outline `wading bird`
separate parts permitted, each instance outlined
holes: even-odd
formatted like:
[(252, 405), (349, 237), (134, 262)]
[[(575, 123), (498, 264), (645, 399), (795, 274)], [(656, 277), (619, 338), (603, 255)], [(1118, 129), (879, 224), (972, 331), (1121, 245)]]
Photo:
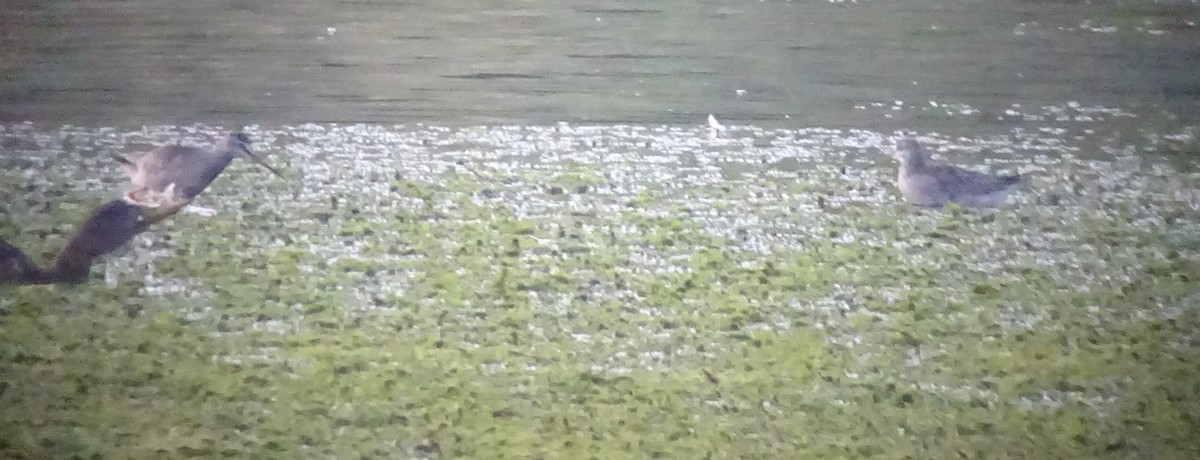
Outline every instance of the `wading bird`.
[(231, 162), (235, 156), (243, 156), (262, 166), (277, 176), (283, 178), (281, 174), (250, 151), (251, 140), (246, 133), (236, 132), (230, 134), (222, 144), (211, 150), (177, 145), (170, 145), (157, 148), (148, 152), (116, 157), (123, 163), (134, 187), (125, 193), (126, 199), (137, 205), (149, 200), (145, 193), (156, 194), (160, 198), (167, 194), (172, 185), (174, 197), (167, 197), (168, 202), (189, 202), (202, 192)]
[(251, 139), (244, 133), (234, 132), (217, 149), (209, 150), (174, 145), (162, 147), (142, 154), (118, 157), (124, 164), (134, 187), (121, 199), (108, 202), (93, 211), (47, 269), (41, 268), (18, 248), (0, 238), (0, 286), (36, 284), (77, 283), (85, 280), (95, 260), (118, 249), (151, 225), (173, 215), (186, 206), (199, 194), (239, 155), (247, 157), (266, 168), (279, 177), (283, 176), (249, 151)]
[(1021, 180), (1020, 175), (991, 175), (951, 166), (930, 164), (928, 155), (920, 144), (913, 138), (905, 138), (898, 141), (894, 156), (900, 163), (898, 175), (898, 187), (906, 200), (915, 205), (929, 207), (940, 207), (950, 202), (969, 207), (998, 207), (1004, 203), (1010, 193)]

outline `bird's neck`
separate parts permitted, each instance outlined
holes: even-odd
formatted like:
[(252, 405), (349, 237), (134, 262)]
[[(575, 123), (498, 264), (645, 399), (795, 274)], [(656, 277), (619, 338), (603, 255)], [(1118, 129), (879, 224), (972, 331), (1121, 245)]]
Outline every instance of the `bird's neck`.
[(908, 170), (915, 170), (923, 168), (926, 166), (926, 162), (925, 153), (918, 151), (909, 151), (901, 158), (902, 167)]
[(236, 146), (226, 146), (218, 152), (217, 152), (223, 161), (224, 165), (229, 165), (235, 157), (239, 156), (238, 149)]

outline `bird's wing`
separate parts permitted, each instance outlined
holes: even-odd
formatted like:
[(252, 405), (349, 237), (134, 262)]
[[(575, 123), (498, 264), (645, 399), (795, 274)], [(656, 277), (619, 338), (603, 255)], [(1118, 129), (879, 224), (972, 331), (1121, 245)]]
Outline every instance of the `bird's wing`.
[(939, 165), (931, 167), (931, 172), (938, 180), (945, 191), (955, 196), (967, 194), (972, 195), (982, 195), (1002, 191), (1016, 184), (1020, 179), (1018, 175), (1008, 176), (999, 176), (982, 173), (952, 166)]
[(164, 190), (170, 183), (174, 182), (174, 172), (178, 170), (180, 165), (186, 162), (186, 157), (190, 154), (189, 149), (177, 146), (164, 146), (141, 154), (131, 161), (136, 165), (136, 173), (132, 175), (136, 184), (140, 176), (141, 182), (140, 185), (148, 189), (158, 191)]
[(175, 184), (175, 188), (179, 196), (186, 200), (190, 200), (203, 191), (225, 168), (231, 161), (230, 155), (213, 154), (207, 151), (195, 148), (175, 145), (160, 147), (139, 159), (138, 165), (147, 179), (147, 187), (157, 191), (165, 191), (171, 184)]
[(203, 156), (203, 151), (195, 148), (176, 145), (168, 145), (156, 149), (141, 156), (137, 161), (140, 167), (147, 168), (158, 171), (177, 170), (180, 166), (184, 166), (193, 161), (193, 157)]

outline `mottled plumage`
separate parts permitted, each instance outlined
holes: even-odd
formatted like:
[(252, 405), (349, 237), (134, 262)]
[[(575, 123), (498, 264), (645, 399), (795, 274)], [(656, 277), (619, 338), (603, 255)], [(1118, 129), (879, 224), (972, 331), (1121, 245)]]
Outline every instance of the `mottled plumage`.
[(139, 155), (130, 155), (117, 158), (123, 162), (134, 186), (125, 196), (134, 203), (142, 201), (139, 192), (148, 191), (163, 193), (172, 184), (180, 199), (189, 201), (202, 192), (230, 163), (235, 156), (241, 155), (266, 168), (279, 177), (283, 176), (249, 151), (251, 140), (245, 133), (234, 132), (223, 143), (212, 150), (176, 145), (164, 146)]
[(971, 207), (998, 207), (1004, 203), (1008, 195), (1021, 179), (1019, 175), (989, 175), (952, 166), (929, 164), (928, 155), (915, 139), (907, 138), (898, 141), (895, 156), (900, 162), (898, 177), (898, 187), (907, 201), (915, 205), (931, 207), (940, 207), (949, 202)]

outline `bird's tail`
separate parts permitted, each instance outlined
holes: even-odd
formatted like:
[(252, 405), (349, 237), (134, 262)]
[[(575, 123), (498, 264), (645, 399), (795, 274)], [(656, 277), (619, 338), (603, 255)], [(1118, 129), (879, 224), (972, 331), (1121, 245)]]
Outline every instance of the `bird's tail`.
[(114, 154), (110, 156), (118, 162), (128, 166), (136, 166), (134, 162), (128, 158), (123, 155), (119, 154)]
[(119, 154), (114, 154), (110, 156), (119, 163), (128, 175), (132, 176), (137, 170), (137, 165), (131, 160), (127, 157), (123, 155)]

